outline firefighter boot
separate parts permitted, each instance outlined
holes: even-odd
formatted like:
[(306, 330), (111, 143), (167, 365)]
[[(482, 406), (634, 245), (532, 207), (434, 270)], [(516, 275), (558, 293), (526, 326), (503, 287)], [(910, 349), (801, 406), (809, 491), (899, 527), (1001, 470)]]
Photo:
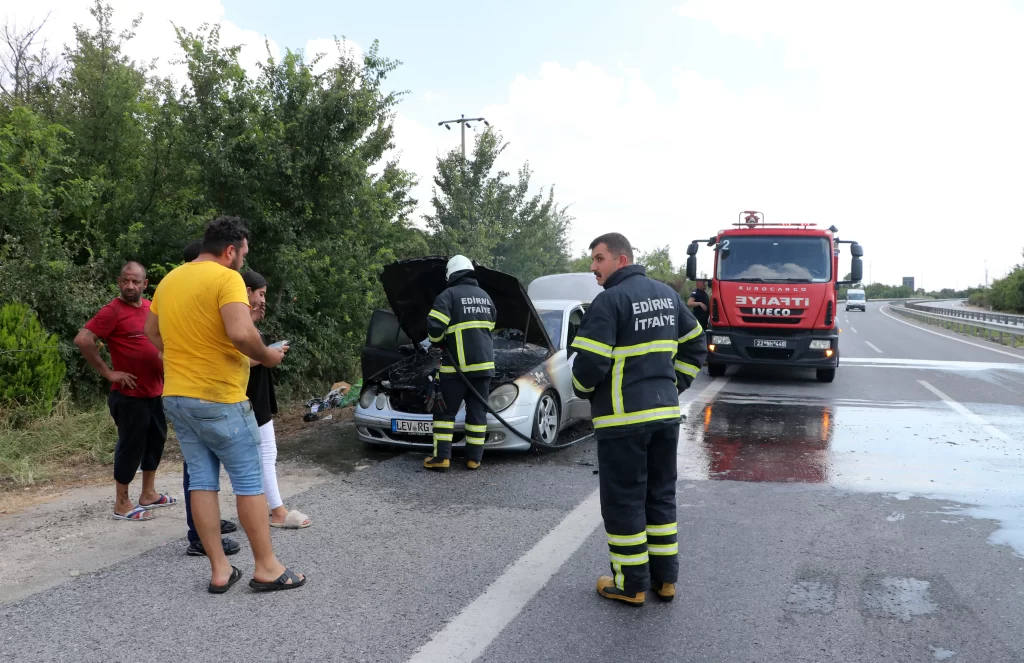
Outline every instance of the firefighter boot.
[(424, 459), (424, 467), (431, 470), (446, 471), (450, 465), (450, 460), (446, 458), (441, 458), (430, 456)]
[(482, 462), (470, 459), (466, 461), (466, 465), (468, 469), (473, 470), (479, 469)]
[(658, 581), (654, 581), (651, 588), (655, 592), (659, 599), (664, 602), (672, 602), (675, 596), (675, 587), (673, 583), (662, 583)]
[(627, 593), (617, 588), (613, 579), (608, 576), (603, 576), (599, 578), (597, 585), (597, 590), (600, 595), (606, 598), (621, 601), (627, 604), (636, 607), (644, 606), (645, 596), (645, 591), (637, 592), (636, 595)]

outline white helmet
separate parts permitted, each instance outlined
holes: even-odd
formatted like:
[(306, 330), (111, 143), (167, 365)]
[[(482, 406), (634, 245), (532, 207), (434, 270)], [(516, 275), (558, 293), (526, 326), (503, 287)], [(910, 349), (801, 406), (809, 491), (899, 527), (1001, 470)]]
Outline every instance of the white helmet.
[(446, 269), (446, 280), (450, 280), (454, 273), (462, 271), (473, 271), (473, 266), (470, 260), (466, 257), (462, 255), (456, 255), (448, 261)]

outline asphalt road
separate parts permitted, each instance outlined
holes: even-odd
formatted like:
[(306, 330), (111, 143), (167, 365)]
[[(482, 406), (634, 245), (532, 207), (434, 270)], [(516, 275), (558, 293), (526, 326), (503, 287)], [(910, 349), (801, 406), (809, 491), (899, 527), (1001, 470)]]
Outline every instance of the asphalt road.
[[(683, 398), (688, 414), (680, 441), (678, 497), (682, 571), (676, 602), (634, 609), (598, 598), (593, 585), (609, 568), (596, 499), (595, 448), (592, 442), (543, 456), (488, 454), (483, 471), (471, 473), (458, 465), (445, 475), (423, 472), (420, 454), (402, 454), (357, 473), (341, 474), (291, 500), (316, 523), (308, 531), (273, 531), (278, 556), (310, 579), (299, 591), (254, 595), (243, 582), (221, 597), (206, 594), (206, 561), (184, 556), (179, 541), (0, 608), (0, 661), (616, 661), (965, 661), (1024, 661), (1024, 418), (1024, 354), (898, 319), (871, 302), (866, 313), (843, 313), (838, 378), (831, 384), (817, 384), (811, 371), (732, 369), (724, 379), (701, 376)], [(249, 575), (253, 566), (247, 547), (230, 560)], [(343, 436), (338, 448), (356, 443)]]

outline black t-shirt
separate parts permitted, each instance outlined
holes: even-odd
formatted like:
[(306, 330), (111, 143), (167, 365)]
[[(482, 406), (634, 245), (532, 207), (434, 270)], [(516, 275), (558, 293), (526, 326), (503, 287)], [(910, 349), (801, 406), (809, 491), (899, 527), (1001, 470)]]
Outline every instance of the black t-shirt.
[[(694, 299), (695, 303), (702, 303), (706, 306), (710, 307), (710, 300), (706, 290), (696, 289), (691, 293), (690, 297)], [(695, 305), (692, 309), (692, 311), (696, 319), (706, 328), (709, 312), (704, 308)]]
[[(251, 367), (247, 389), (247, 395), (251, 402), (254, 414), (258, 425), (262, 426), (272, 420), (272, 415), (278, 412), (273, 382), (270, 369), (261, 364)], [(264, 334), (260, 332), (261, 338), (266, 345)]]

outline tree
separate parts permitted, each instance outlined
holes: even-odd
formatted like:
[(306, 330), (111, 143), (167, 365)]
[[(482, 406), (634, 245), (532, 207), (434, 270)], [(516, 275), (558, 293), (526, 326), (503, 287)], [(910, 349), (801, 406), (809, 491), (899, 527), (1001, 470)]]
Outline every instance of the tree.
[(18, 105), (31, 106), (47, 93), (54, 83), (62, 63), (60, 58), (50, 52), (44, 39), (39, 37), (50, 15), (38, 24), (21, 30), (14, 25), (6, 24), (0, 27), (0, 102), (8, 108)]
[(665, 283), (678, 292), (683, 293), (687, 292), (694, 286), (685, 276), (685, 263), (676, 268), (672, 263), (669, 246), (665, 245), (644, 253), (640, 253), (636, 259), (637, 263), (645, 266), (647, 275), (651, 278)]
[(591, 252), (588, 250), (584, 250), (578, 257), (571, 261), (568, 272), (589, 272), (593, 261)]
[(238, 64), (238, 47), (222, 47), (217, 27), (193, 33), (178, 29), (192, 88), (183, 90), (179, 101), (183, 120), (182, 150), (201, 176), (191, 182), (210, 209), (247, 218), (251, 235), (248, 265), (268, 278), (270, 284), (268, 334), (297, 340), (282, 373), (294, 372), (325, 381), (355, 375), (370, 313), (385, 302), (377, 276), (384, 265), (397, 258), (423, 254), (427, 246), (421, 233), (411, 228), (407, 218), (415, 203), (409, 196), (414, 177), (395, 163), (381, 161), (393, 144), (393, 113), (399, 95), (382, 90), (385, 78), (398, 64), (380, 56), (375, 42), (360, 63), (349, 58), (340, 47), (332, 65), (319, 74), (313, 70), (319, 58), (306, 62), (302, 53), (288, 50), (279, 62), (268, 56), (256, 81)]
[(462, 253), (482, 264), (511, 273), (526, 282), (545, 274), (564, 272), (569, 269), (568, 231), (572, 220), (566, 208), (556, 205), (553, 188), (533, 195), (529, 194), (531, 173), (527, 164), (522, 167), (515, 182), (508, 182), (509, 173), (500, 170), (493, 174), (497, 159), (507, 146), (492, 128), (477, 136), (472, 156), (463, 163), (460, 151), (454, 150), (438, 159), (438, 170), (434, 179), (433, 214), (425, 217), (431, 231), (430, 246), (433, 252), (443, 255)]

